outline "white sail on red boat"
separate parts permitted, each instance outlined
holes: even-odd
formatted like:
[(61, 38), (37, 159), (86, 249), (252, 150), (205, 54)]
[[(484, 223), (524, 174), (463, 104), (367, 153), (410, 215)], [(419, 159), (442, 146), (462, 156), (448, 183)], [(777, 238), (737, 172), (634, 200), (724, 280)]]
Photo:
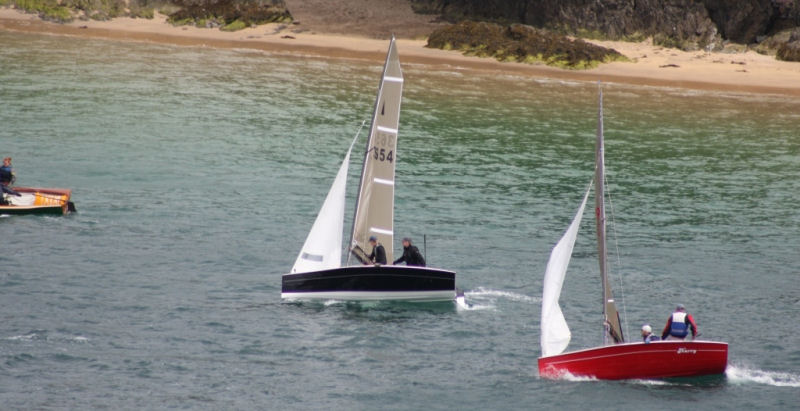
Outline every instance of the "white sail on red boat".
[(347, 153), (326, 199), (290, 273), (282, 276), (282, 298), (291, 299), (390, 300), (423, 301), (456, 300), (455, 275), (452, 271), (423, 267), (367, 264), (367, 255), (371, 248), (367, 239), (374, 236), (384, 246), (388, 262), (392, 261), (395, 167), (399, 117), (404, 80), (394, 39), (392, 37), (377, 95), (364, 157), (358, 197), (355, 208), (349, 251), (360, 261), (354, 265), (342, 265), (342, 241), (348, 165), (354, 141)]
[(563, 236), (553, 249), (546, 270), (543, 286), (541, 321), (541, 344), (542, 356), (538, 360), (539, 376), (556, 378), (566, 375), (592, 377), (600, 379), (649, 379), (711, 375), (724, 373), (727, 366), (728, 344), (723, 342), (670, 340), (648, 342), (625, 342), (608, 274), (606, 242), (606, 219), (604, 195), (605, 182), (602, 92), (600, 89), (597, 133), (596, 166), (594, 179), (598, 252), (603, 298), (603, 315), (604, 339), (603, 346), (563, 353), (569, 344), (571, 333), (558, 303), (563, 283), (580, 223), (592, 186), (590, 185), (572, 222)]

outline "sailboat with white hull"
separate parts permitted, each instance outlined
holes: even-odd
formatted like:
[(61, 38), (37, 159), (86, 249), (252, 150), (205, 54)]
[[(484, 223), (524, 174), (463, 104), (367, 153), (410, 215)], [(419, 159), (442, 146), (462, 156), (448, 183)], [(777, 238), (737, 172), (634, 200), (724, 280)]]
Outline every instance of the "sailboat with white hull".
[(599, 100), (595, 175), (593, 181), (595, 188), (595, 210), (599, 264), (600, 268), (603, 299), (604, 344), (598, 347), (563, 353), (569, 343), (571, 335), (558, 302), (580, 223), (591, 189), (590, 185), (572, 222), (563, 236), (553, 249), (547, 265), (543, 286), (541, 321), (541, 344), (542, 356), (538, 360), (539, 376), (557, 378), (566, 374), (604, 379), (649, 379), (711, 375), (724, 373), (727, 365), (728, 344), (723, 342), (670, 340), (648, 342), (625, 342), (616, 305), (608, 275), (606, 241), (606, 219), (604, 195), (605, 182), (602, 89)]
[(372, 251), (368, 239), (374, 236), (378, 242), (385, 245), (387, 261), (392, 262), (395, 166), (400, 107), (404, 80), (394, 39), (392, 37), (378, 91), (365, 152), (357, 202), (355, 207), (348, 258), (355, 257), (356, 265), (342, 265), (342, 243), (346, 182), (349, 159), (355, 140), (348, 151), (325, 201), (290, 273), (283, 275), (281, 297), (287, 299), (394, 300), (419, 301), (443, 301), (456, 299), (455, 272), (425, 267), (385, 265), (376, 265), (368, 262), (367, 251)]

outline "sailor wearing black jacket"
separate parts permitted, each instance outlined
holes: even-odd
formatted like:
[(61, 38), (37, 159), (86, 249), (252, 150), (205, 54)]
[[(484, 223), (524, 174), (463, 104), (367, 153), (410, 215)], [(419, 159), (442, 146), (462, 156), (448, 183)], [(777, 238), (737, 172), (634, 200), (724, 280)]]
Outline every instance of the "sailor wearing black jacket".
[(369, 237), (369, 243), (372, 245), (373, 249), (371, 253), (368, 257), (374, 264), (386, 265), (387, 263), (386, 253), (383, 246), (377, 242), (377, 238), (374, 236)]
[(392, 263), (396, 265), (401, 262), (405, 261), (408, 266), (426, 266), (426, 262), (416, 246), (412, 246), (410, 238), (405, 238), (402, 240), (403, 248), (403, 255)]

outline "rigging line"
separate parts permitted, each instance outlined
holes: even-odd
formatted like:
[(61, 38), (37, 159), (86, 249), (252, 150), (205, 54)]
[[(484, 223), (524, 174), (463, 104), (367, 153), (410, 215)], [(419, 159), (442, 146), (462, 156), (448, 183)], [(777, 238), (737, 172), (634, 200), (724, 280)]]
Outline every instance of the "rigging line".
[(608, 184), (604, 184), (609, 202), (611, 218), (611, 224), (614, 240), (616, 259), (618, 283), (620, 284), (620, 295), (622, 303), (623, 319), (626, 334), (631, 337), (627, 318), (626, 303), (623, 280), (621, 272), (622, 272), (622, 268), (618, 243), (618, 238), (616, 228), (614, 209), (610, 190)]
[[(346, 266), (350, 265), (351, 254), (350, 249), (353, 245), (352, 234), (351, 236), (350, 244), (346, 245), (343, 251), (347, 256), (345, 264)], [(351, 150), (355, 143), (358, 139), (363, 128), (365, 126), (366, 120), (363, 120), (357, 131), (349, 150)]]

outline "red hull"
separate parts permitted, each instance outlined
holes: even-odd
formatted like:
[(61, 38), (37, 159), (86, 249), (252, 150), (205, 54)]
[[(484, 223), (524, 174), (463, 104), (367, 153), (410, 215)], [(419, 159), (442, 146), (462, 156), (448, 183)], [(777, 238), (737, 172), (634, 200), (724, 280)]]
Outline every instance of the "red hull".
[(558, 378), (568, 373), (574, 376), (583, 376), (609, 380), (630, 379), (649, 379), (711, 375), (724, 373), (727, 365), (728, 343), (701, 341), (656, 341), (648, 344), (642, 343), (631, 343), (605, 346), (539, 358), (538, 363), (540, 377)]

